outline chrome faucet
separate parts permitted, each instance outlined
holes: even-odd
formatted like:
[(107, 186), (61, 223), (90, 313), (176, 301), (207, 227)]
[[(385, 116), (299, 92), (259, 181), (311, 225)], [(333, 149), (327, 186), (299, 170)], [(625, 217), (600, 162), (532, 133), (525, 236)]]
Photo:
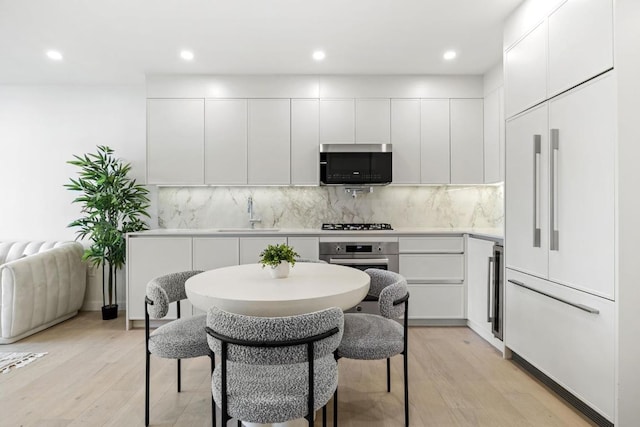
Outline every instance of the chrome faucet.
[(252, 195), (248, 197), (247, 211), (249, 214), (249, 222), (252, 229), (255, 228), (255, 223), (260, 223), (263, 221), (259, 218), (254, 218), (253, 215), (253, 200)]

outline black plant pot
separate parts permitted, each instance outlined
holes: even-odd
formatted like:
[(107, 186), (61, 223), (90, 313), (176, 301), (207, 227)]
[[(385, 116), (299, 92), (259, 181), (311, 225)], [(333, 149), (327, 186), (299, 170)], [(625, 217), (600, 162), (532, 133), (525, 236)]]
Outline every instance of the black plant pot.
[(117, 303), (112, 305), (108, 305), (102, 306), (102, 316), (103, 320), (109, 320), (117, 318), (118, 314), (118, 307)]

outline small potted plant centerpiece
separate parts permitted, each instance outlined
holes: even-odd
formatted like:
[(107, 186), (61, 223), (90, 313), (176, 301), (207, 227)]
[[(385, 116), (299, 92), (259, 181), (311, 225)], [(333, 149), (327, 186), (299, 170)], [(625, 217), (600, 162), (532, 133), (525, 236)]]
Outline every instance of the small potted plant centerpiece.
[(269, 266), (272, 277), (277, 278), (284, 278), (288, 276), (290, 268), (295, 265), (295, 258), (300, 256), (295, 252), (294, 248), (285, 244), (278, 244), (274, 245), (268, 245), (260, 254), (260, 262), (264, 268), (265, 266)]

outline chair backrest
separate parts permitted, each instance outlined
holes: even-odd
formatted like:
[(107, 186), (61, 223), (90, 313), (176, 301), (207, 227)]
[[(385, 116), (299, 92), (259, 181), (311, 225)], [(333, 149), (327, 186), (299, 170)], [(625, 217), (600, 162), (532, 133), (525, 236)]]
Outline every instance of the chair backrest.
[(182, 300), (187, 298), (185, 288), (185, 284), (186, 280), (195, 275), (204, 272), (201, 270), (193, 270), (167, 274), (152, 279), (146, 286), (146, 296), (153, 304), (148, 306), (149, 314), (155, 318), (162, 318), (167, 315), (169, 308), (169, 304), (173, 302)]
[(406, 279), (400, 274), (386, 270), (372, 268), (364, 271), (371, 277), (370, 288), (368, 294), (378, 298), (380, 312), (384, 317), (395, 319), (401, 317), (405, 312), (405, 304), (400, 304), (394, 305), (394, 302), (406, 296), (408, 292), (407, 283)]
[[(343, 311), (335, 307), (312, 313), (283, 317), (256, 317), (230, 313), (213, 306), (207, 313), (207, 326), (215, 332), (233, 340), (257, 343), (269, 343), (273, 345), (283, 344), (282, 346), (266, 347), (250, 346), (229, 344), (227, 350), (227, 360), (237, 362), (253, 364), (286, 364), (307, 362), (308, 358), (306, 344), (290, 346), (288, 342), (305, 339), (337, 328), (337, 332), (327, 337), (318, 340), (313, 344), (314, 360), (333, 353), (341, 342), (344, 323)], [(209, 345), (215, 354), (221, 354), (221, 341), (208, 334)]]

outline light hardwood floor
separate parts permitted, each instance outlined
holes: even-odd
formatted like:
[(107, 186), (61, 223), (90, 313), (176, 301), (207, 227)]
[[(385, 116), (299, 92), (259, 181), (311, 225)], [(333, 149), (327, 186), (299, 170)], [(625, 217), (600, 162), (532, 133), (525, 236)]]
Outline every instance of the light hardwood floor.
[[(123, 315), (112, 321), (102, 321), (98, 312), (84, 312), (75, 318), (14, 344), (0, 346), (0, 351), (20, 351), (49, 352), (46, 356), (25, 367), (0, 376), (0, 426), (144, 426), (144, 330), (124, 331)], [(502, 359), (500, 354), (469, 329), (462, 327), (410, 327), (409, 352), (411, 426), (591, 426), (590, 422), (512, 362)], [(403, 426), (402, 360), (399, 356), (392, 359), (392, 393), (386, 393), (385, 361), (340, 360), (339, 395), (339, 425), (346, 427)], [(183, 392), (176, 393), (175, 362), (152, 357), (151, 374), (151, 426), (211, 426), (210, 413), (209, 358), (183, 361)], [(329, 420), (332, 412), (329, 404)]]

